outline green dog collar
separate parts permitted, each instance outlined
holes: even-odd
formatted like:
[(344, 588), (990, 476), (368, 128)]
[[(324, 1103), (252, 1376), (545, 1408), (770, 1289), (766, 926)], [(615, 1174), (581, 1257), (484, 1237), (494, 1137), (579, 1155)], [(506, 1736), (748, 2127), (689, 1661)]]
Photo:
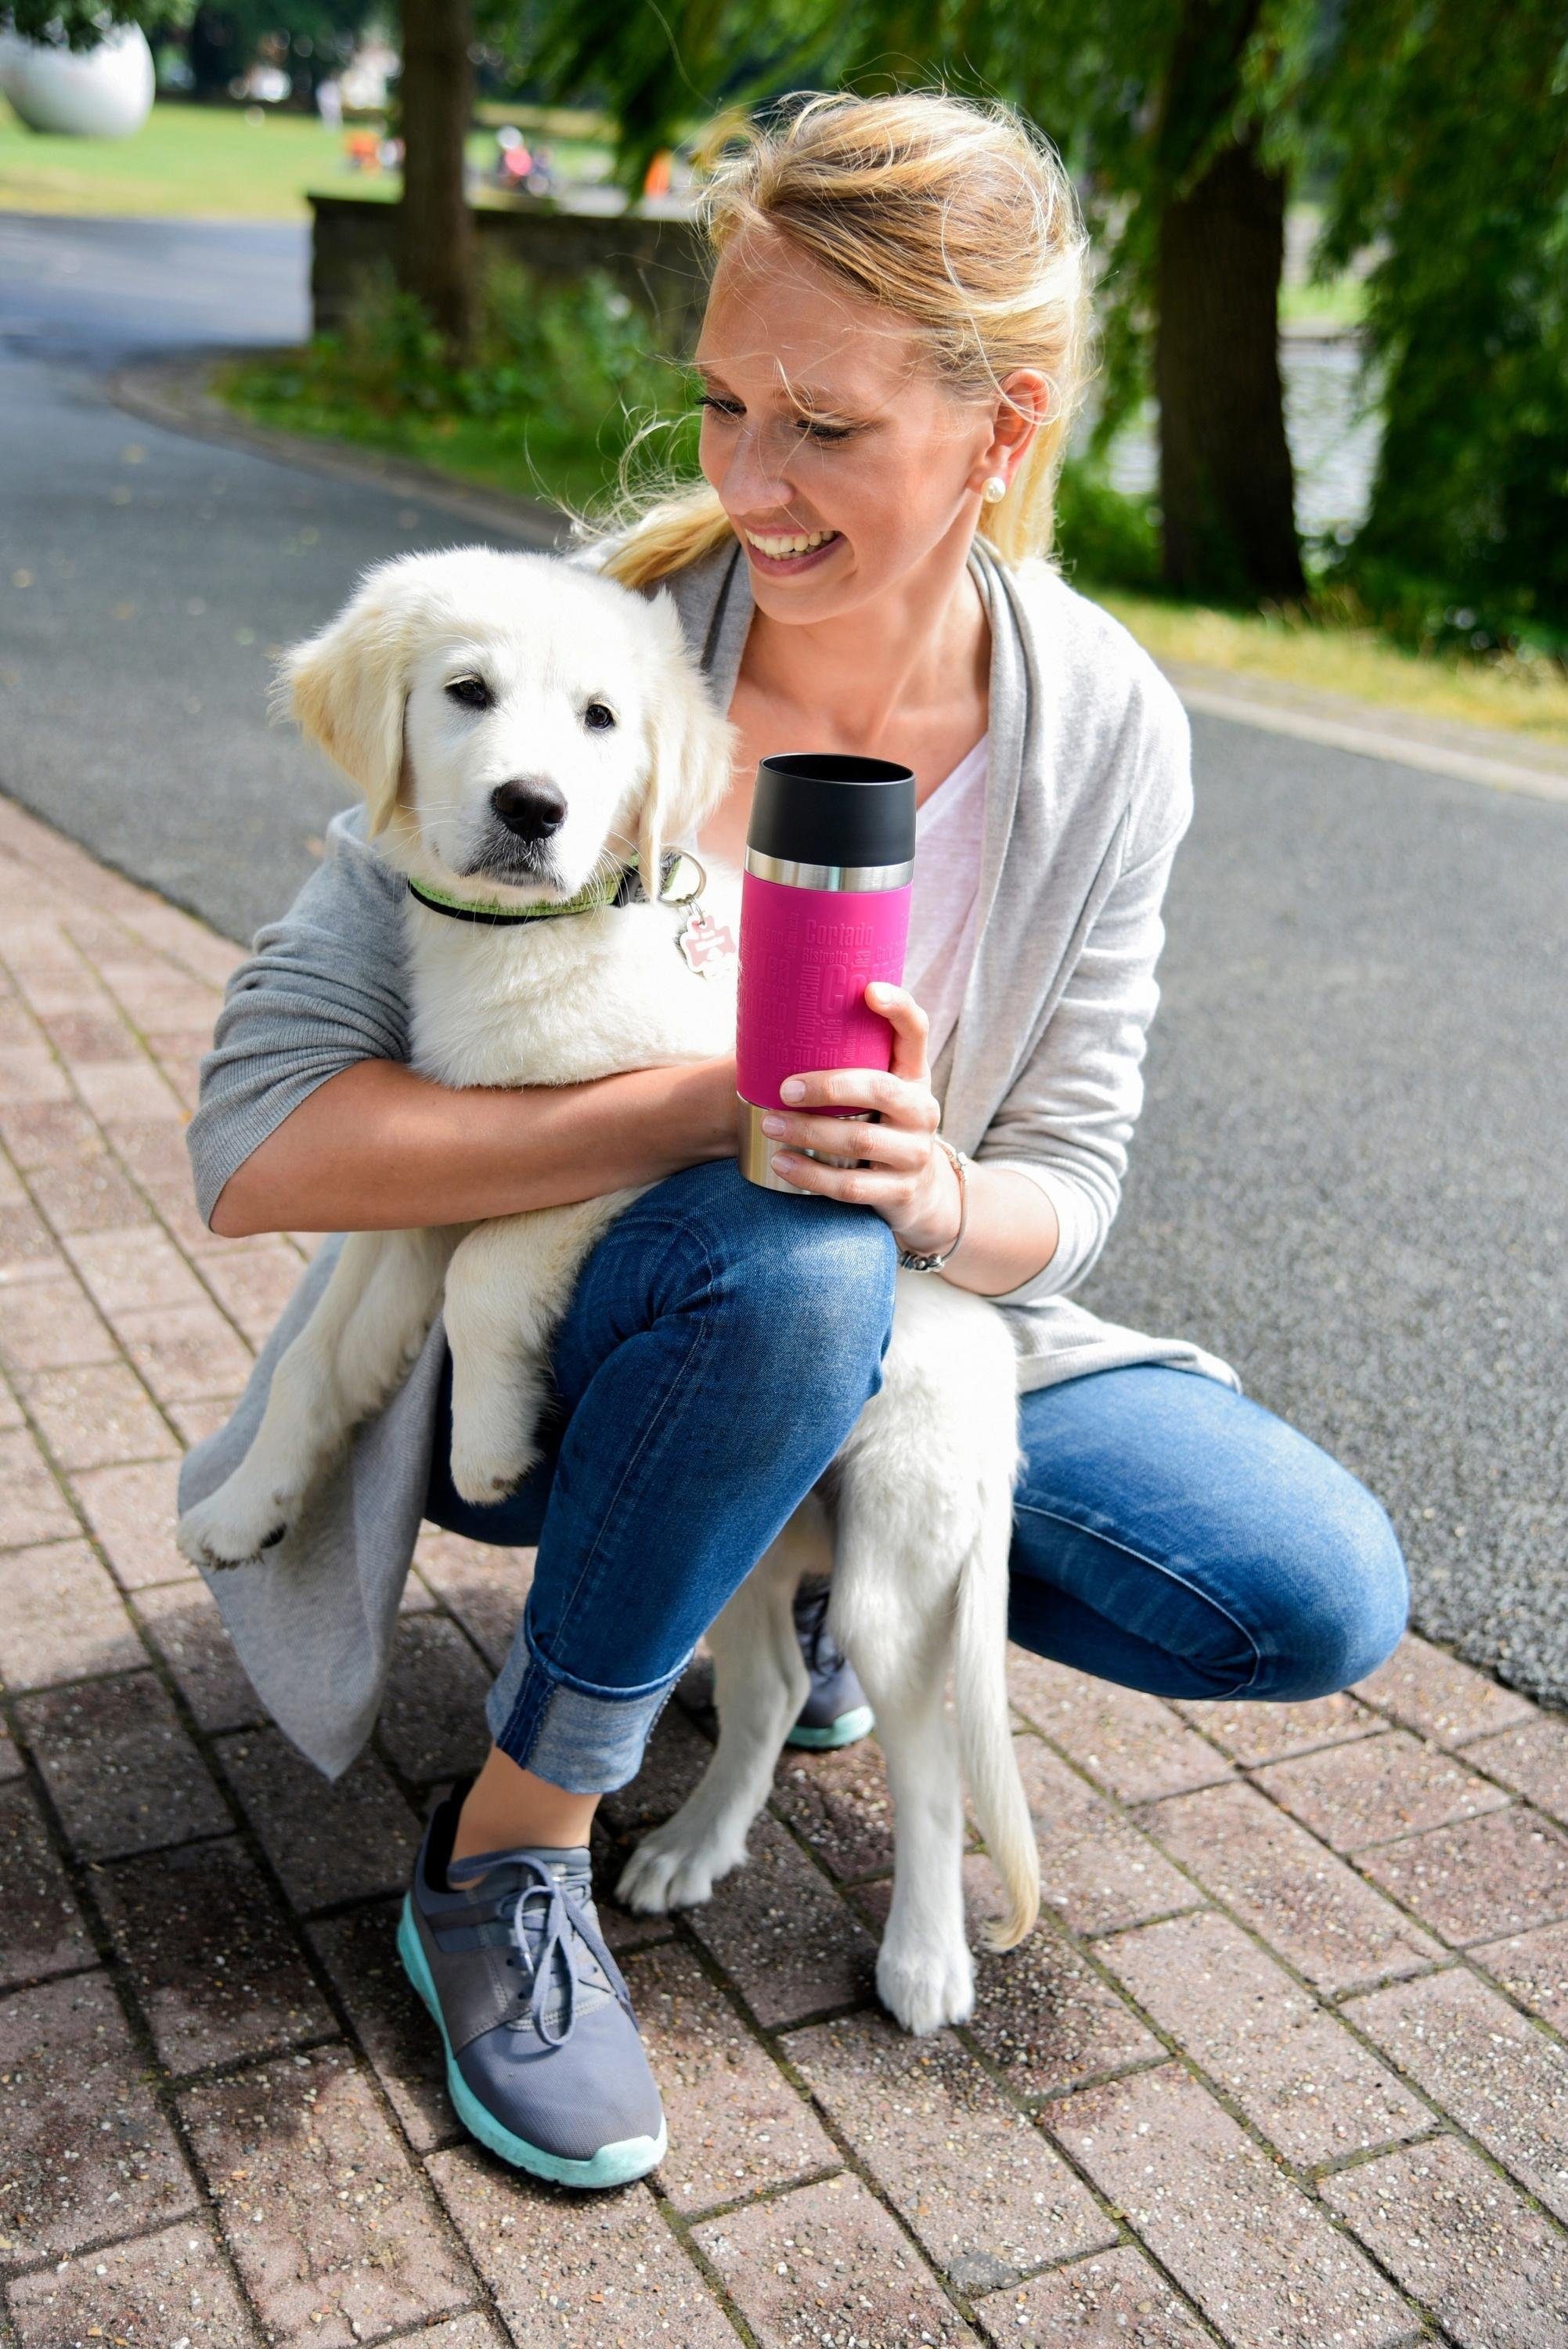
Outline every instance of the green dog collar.
[[(407, 879), (407, 893), (427, 909), (462, 921), (487, 926), (508, 926), (645, 902), (636, 864), (633, 864), (591, 883), (569, 900), (519, 908), (491, 901), (460, 898)], [(695, 902), (706, 884), (706, 872), (696, 858), (680, 850), (665, 850), (662, 858), (658, 902), (676, 905)], [(682, 867), (689, 867), (696, 877), (688, 886)]]

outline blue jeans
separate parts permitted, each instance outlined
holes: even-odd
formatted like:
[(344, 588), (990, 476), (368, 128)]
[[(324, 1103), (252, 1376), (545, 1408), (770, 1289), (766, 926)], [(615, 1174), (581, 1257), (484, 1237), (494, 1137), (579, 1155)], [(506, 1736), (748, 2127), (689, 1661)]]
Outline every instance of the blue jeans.
[[(608, 1791), (634, 1776), (648, 1732), (698, 1640), (837, 1452), (879, 1381), (892, 1314), (894, 1249), (885, 1226), (864, 1210), (757, 1190), (726, 1162), (688, 1170), (649, 1189), (618, 1219), (587, 1259), (554, 1345), (557, 1410), (543, 1432), (543, 1457), (516, 1493), (492, 1507), (465, 1505), (449, 1483), (449, 1379), (444, 1383), (427, 1514), (435, 1523), (483, 1542), (539, 1547), (522, 1625), (486, 1708), (492, 1736), (512, 1759), (572, 1792)], [(1223, 1384), (1191, 1372), (1141, 1366), (1087, 1375), (1021, 1398), (1025, 1471), (1015, 1509), (1010, 1631), (1021, 1645), (1101, 1677), (1166, 1696), (1299, 1700), (1346, 1686), (1382, 1661), (1405, 1627), (1408, 1586), (1387, 1516), (1363, 1486), (1306, 1438)]]

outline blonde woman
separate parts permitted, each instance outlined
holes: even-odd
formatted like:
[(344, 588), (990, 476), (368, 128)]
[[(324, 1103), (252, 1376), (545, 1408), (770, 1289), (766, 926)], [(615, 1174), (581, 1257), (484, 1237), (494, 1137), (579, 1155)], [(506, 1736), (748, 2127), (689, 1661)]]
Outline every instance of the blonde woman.
[[(914, 769), (922, 826), (907, 989), (881, 995), (897, 1040), (892, 1075), (803, 1072), (772, 1137), (798, 1200), (747, 1186), (733, 1162), (733, 1063), (645, 1071), (553, 1092), (448, 1093), (407, 1069), (395, 880), (348, 815), (334, 823), (329, 858), (233, 981), (191, 1135), (201, 1207), (220, 1234), (461, 1224), (642, 1184), (649, 1187), (590, 1258), (555, 1351), (561, 1421), (548, 1460), (505, 1505), (466, 1508), (446, 1478), (445, 1345), (438, 1328), (407, 1384), (318, 1494), (286, 1578), (256, 1568), (217, 1585), (242, 1657), (278, 1720), (328, 1774), (346, 1766), (374, 1720), (400, 1591), (421, 1515), (481, 1540), (539, 1546), (527, 1614), (489, 1701), (490, 1760), (434, 1808), (404, 1920), (403, 1954), (443, 2033), (454, 2099), (477, 2136), (534, 2173), (587, 2186), (633, 2178), (660, 2158), (665, 2126), (624, 1988), (594, 1921), (587, 1845), (598, 1797), (634, 1775), (649, 1729), (698, 1638), (835, 1454), (878, 1381), (899, 1253), (997, 1301), (1017, 1337), (1026, 1469), (1016, 1501), (1012, 1631), (1035, 1651), (1161, 1696), (1300, 1699), (1345, 1686), (1387, 1654), (1406, 1620), (1405, 1569), (1383, 1510), (1341, 1467), (1239, 1392), (1233, 1372), (1190, 1343), (1105, 1325), (1071, 1299), (1110, 1229), (1138, 1109), (1168, 872), (1191, 812), (1188, 729), (1173, 691), (1122, 629), (1050, 568), (1053, 489), (1078, 392), (1085, 327), (1084, 239), (1056, 158), (1005, 109), (919, 94), (796, 100), (727, 156), (707, 200), (716, 267), (698, 348), (703, 486), (650, 510), (588, 555), (635, 588), (666, 584), (739, 738), (733, 791), (699, 847), (739, 856), (756, 760), (782, 746), (880, 754)], [(233, 1423), (191, 1458), (184, 1499), (215, 1485), (250, 1441), (274, 1355), (309, 1308), (317, 1272), (287, 1314)], [(802, 1630), (821, 1686), (801, 1733), (824, 1742), (864, 1729), (846, 1675), (820, 1640), (820, 1601)], [(865, 1172), (839, 1172), (809, 1157), (828, 1105), (875, 1108)]]

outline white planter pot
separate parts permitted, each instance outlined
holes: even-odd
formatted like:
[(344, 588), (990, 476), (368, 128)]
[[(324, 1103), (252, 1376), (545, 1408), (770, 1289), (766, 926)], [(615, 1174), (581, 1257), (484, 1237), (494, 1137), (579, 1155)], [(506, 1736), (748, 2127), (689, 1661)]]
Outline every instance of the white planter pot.
[(12, 33), (0, 33), (0, 88), (24, 124), (36, 131), (102, 138), (125, 138), (142, 129), (152, 107), (155, 81), (153, 61), (145, 36), (138, 26), (117, 27), (96, 49), (78, 52), (30, 41)]

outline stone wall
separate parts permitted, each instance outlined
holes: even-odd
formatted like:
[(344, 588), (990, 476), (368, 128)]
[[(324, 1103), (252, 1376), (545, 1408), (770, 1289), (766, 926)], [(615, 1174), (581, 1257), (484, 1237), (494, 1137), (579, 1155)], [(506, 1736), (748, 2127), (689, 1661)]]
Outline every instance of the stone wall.
[[(695, 342), (707, 279), (703, 241), (686, 218), (592, 215), (531, 203), (525, 208), (476, 207), (472, 215), (481, 254), (508, 256), (544, 275), (569, 278), (599, 267), (653, 318), (664, 346), (687, 354)], [(314, 218), (311, 285), (314, 330), (333, 331), (342, 325), (356, 291), (377, 264), (391, 263), (398, 212), (394, 204), (356, 197), (311, 195)]]

